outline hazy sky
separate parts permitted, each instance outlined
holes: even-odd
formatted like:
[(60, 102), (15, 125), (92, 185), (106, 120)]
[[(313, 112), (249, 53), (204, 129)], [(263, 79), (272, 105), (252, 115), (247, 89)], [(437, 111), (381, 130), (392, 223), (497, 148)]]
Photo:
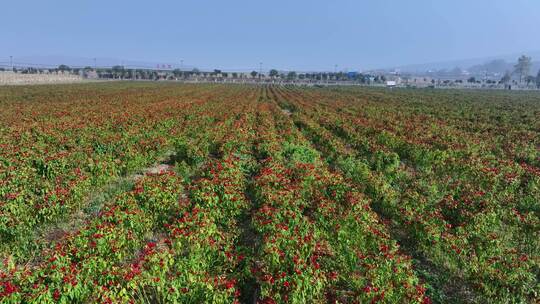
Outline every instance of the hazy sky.
[(540, 50), (540, 0), (534, 0), (378, 0), (374, 1), (354, 0), (265, 1), (249, 0), (128, 1), (114, 0), (8, 0), (1, 3), (0, 20), (0, 62), (9, 56), (61, 55), (87, 57), (109, 57), (156, 62), (176, 62), (183, 58), (185, 65), (231, 69), (256, 69), (262, 60), (264, 68), (333, 70), (335, 64), (341, 69), (348, 68), (353, 70), (404, 64), (482, 57), (486, 56)]

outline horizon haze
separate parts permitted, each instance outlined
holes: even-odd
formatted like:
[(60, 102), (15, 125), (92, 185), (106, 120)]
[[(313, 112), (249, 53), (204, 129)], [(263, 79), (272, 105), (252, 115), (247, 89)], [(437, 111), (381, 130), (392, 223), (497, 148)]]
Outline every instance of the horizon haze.
[(403, 66), (436, 62), (447, 62), (473, 58), (495, 57), (502, 55), (536, 52), (540, 49), (535, 18), (540, 15), (540, 2), (525, 0), (509, 2), (480, 0), (473, 3), (462, 0), (445, 3), (418, 0), (399, 3), (387, 0), (374, 3), (359, 3), (355, 1), (297, 1), (290, 3), (280, 0), (264, 4), (251, 1), (208, 1), (204, 3), (188, 1), (181, 2), (163, 1), (150, 5), (146, 3), (127, 1), (106, 2), (101, 0), (75, 2), (60, 0), (53, 4), (25, 0), (4, 4), (5, 13), (0, 20), (1, 33), (6, 43), (0, 51), (0, 62), (6, 62), (11, 55), (17, 58), (55, 57), (112, 58), (129, 61), (178, 64), (181, 60), (186, 67), (215, 68), (230, 70), (258, 70), (262, 61), (264, 70), (272, 68), (287, 70), (363, 70)]

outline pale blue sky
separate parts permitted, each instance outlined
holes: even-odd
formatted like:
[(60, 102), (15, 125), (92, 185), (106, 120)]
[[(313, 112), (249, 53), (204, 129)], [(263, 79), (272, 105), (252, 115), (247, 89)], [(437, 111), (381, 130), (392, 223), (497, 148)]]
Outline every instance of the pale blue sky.
[(231, 69), (256, 69), (261, 60), (266, 68), (309, 70), (332, 70), (335, 65), (352, 70), (407, 64), (480, 57), (540, 50), (540, 0), (455, 0), (451, 1), (421, 0), (396, 1), (384, 0), (273, 1), (240, 0), (218, 1), (214, 0), (182, 1), (58, 0), (5, 0), (1, 5), (0, 16), (0, 62), (9, 56), (61, 55), (87, 57), (108, 57), (157, 62), (176, 62), (183, 58), (185, 65)]

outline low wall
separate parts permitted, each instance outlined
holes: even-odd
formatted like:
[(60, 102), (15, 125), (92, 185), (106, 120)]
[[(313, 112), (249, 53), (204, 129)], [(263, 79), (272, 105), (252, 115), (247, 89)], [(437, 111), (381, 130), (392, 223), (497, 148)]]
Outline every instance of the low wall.
[(48, 84), (65, 83), (80, 82), (84, 80), (81, 76), (69, 74), (25, 74), (10, 72), (0, 72), (0, 85), (11, 85), (34, 84)]

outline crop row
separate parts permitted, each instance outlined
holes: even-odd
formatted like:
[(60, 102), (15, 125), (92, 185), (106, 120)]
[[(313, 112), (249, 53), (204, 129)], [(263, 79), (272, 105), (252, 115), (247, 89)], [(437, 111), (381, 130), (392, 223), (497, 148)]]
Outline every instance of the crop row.
[(202, 303), (399, 303), (462, 302), (525, 303), (538, 301), (540, 266), (540, 167), (536, 96), (524, 94), (474, 92), (384, 91), (378, 89), (120, 83), (47, 87), (3, 88), (0, 92), (0, 168), (0, 303)]
[[(539, 176), (510, 161), (493, 164), (483, 156), (472, 157), (462, 151), (447, 150), (411, 142), (385, 130), (376, 130), (374, 126), (356, 121), (354, 115), (340, 112), (330, 104), (319, 105), (313, 100), (307, 101), (285, 92), (281, 102), (286, 99), (293, 100), (292, 106), (299, 110), (292, 115), (295, 122), (323, 153), (327, 160), (359, 185), (363, 186), (373, 200), (373, 206), (382, 216), (391, 220), (396, 230), (395, 237), (411, 247), (419, 260), (427, 260), (439, 269), (435, 280), (443, 280), (437, 285), (447, 285), (449, 279), (469, 281), (471, 288), (461, 287), (464, 291), (484, 300), (515, 300), (535, 297), (538, 282), (535, 273), (538, 268), (538, 254), (540, 246), (537, 233), (539, 225), (537, 213)], [(445, 298), (444, 293), (432, 296)], [(486, 168), (486, 164), (495, 166)]]

